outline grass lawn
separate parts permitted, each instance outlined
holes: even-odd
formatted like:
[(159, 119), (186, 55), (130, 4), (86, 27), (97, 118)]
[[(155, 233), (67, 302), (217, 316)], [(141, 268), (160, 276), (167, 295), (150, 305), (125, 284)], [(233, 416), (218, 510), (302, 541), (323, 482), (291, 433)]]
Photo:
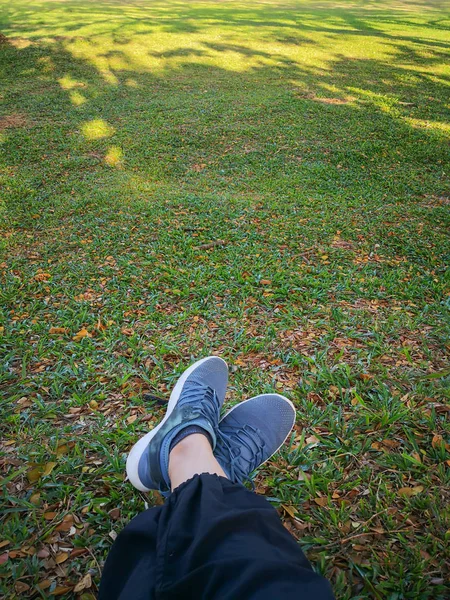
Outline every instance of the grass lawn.
[(313, 1), (45, 0), (0, 0), (0, 195), (0, 370), (1, 422), (0, 595), (9, 598), (94, 598), (103, 562), (115, 536), (134, 515), (162, 499), (137, 493), (124, 478), (125, 456), (137, 437), (158, 421), (164, 409), (149, 394), (167, 398), (176, 378), (196, 358), (219, 352), (231, 365), (228, 406), (260, 392), (279, 391), (295, 402), (299, 417), (289, 444), (255, 476), (257, 491), (267, 496), (315, 566), (331, 580), (338, 599), (444, 599), (448, 563), (450, 345), (448, 275), (450, 204), (449, 159), (450, 14), (438, 0)]

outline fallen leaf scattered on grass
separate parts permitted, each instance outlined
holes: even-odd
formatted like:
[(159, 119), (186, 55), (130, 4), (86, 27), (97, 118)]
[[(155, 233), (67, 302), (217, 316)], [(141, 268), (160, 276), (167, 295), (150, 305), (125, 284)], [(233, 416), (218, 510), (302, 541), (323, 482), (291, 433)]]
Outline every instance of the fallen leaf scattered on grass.
[(51, 278), (51, 274), (49, 273), (45, 273), (41, 272), (43, 273), (37, 273), (34, 277), (35, 280), (38, 281), (47, 281)]
[(90, 588), (92, 585), (92, 579), (90, 574), (88, 573), (77, 583), (73, 589), (74, 594), (75, 593), (79, 593), (86, 589)]
[(82, 328), (81, 330), (74, 335), (72, 339), (77, 342), (82, 340), (83, 338), (88, 337), (88, 338), (93, 336), (88, 332), (89, 331), (85, 328)]
[(65, 516), (63, 520), (55, 529), (55, 531), (59, 531), (64, 532), (70, 531), (71, 527), (73, 526), (73, 522), (74, 520), (73, 515), (69, 515), (71, 514)]
[(312, 445), (310, 446), (317, 445), (321, 442), (320, 441), (315, 435), (310, 435), (312, 436), (307, 437), (305, 441), (307, 445)]
[(48, 511), (50, 512), (45, 512), (43, 515), (44, 519), (47, 520), (51, 521), (52, 520), (58, 515), (58, 513), (53, 511)]
[(41, 493), (37, 492), (33, 494), (32, 495), (29, 499), (30, 503), (37, 505), (40, 503), (40, 494)]
[(432, 447), (435, 448), (435, 449), (440, 447), (443, 441), (443, 437), (440, 435), (435, 434), (432, 439)]
[(314, 502), (318, 505), (322, 507), (324, 507), (328, 505), (328, 498), (326, 497), (321, 497), (319, 498), (314, 498)]
[(53, 595), (56, 596), (64, 595), (72, 590), (72, 587), (68, 586), (57, 586), (52, 592)]
[(272, 284), (272, 281), (267, 279), (261, 279), (260, 282), (261, 285), (268, 286)]
[(55, 560), (56, 564), (60, 564), (64, 562), (69, 558), (69, 554), (66, 552), (61, 552), (56, 555)]
[(408, 487), (399, 488), (398, 493), (401, 496), (410, 497), (414, 496), (422, 492), (424, 488), (423, 486), (419, 485), (420, 486)]
[(48, 589), (51, 585), (52, 581), (48, 579), (44, 579), (37, 584), (37, 586), (40, 590), (44, 590)]
[(49, 332), (49, 334), (66, 334), (68, 330), (66, 329), (68, 328), (58, 327), (50, 327)]
[(296, 516), (297, 511), (296, 510), (294, 507), (283, 504), (281, 505), (284, 511), (293, 518), (297, 517)]
[(40, 479), (41, 477), (50, 475), (57, 463), (55, 462), (49, 462), (42, 465), (37, 465), (35, 466), (27, 472), (27, 477), (30, 483), (34, 483)]

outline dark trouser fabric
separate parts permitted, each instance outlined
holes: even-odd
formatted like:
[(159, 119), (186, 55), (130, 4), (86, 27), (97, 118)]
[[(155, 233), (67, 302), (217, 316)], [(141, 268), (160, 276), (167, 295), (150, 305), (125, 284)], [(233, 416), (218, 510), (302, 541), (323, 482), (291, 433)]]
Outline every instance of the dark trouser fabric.
[(313, 572), (298, 544), (283, 526), (276, 511), (265, 499), (226, 479), (215, 475), (203, 474), (184, 483), (171, 495), (163, 506), (151, 508), (135, 517), (119, 535), (108, 556), (100, 585), (99, 600), (142, 600), (202, 599), (259, 600), (295, 599), (302, 600), (331, 600), (333, 596), (328, 581)]

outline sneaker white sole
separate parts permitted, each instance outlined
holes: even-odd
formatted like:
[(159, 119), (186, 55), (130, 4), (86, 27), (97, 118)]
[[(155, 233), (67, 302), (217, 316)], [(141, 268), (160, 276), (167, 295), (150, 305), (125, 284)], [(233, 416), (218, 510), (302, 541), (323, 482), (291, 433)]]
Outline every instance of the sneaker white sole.
[(286, 440), (292, 431), (296, 420), (296, 409), (293, 403), (287, 398), (279, 394), (261, 394), (251, 398), (239, 403), (226, 412), (220, 420), (219, 423), (220, 428), (220, 422), (237, 408), (242, 405), (246, 403), (254, 400), (258, 398), (270, 396), (276, 396), (283, 399), (285, 401), (290, 405), (293, 411), (293, 417), (292, 424), (288, 432), (283, 440), (275, 451), (264, 461), (260, 464), (258, 468), (267, 462), (273, 456), (274, 456), (284, 444)]
[(185, 371), (178, 380), (171, 394), (167, 407), (166, 414), (159, 424), (140, 439), (132, 448), (127, 458), (126, 467), (127, 477), (134, 487), (143, 492), (148, 492), (152, 488), (147, 488), (140, 479), (138, 471), (138, 467), (140, 459), (143, 453), (152, 439), (168, 418), (175, 407), (177, 403), (186, 380), (192, 372), (204, 362), (212, 358), (220, 359), (215, 356), (209, 356), (196, 362)]

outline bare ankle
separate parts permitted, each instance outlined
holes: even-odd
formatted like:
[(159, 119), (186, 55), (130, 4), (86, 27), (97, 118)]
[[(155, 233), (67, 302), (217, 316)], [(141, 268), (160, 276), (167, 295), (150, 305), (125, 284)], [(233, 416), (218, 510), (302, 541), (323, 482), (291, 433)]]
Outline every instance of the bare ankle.
[(195, 433), (190, 435), (178, 442), (174, 448), (170, 451), (169, 458), (174, 457), (182, 457), (194, 453), (198, 455), (205, 453), (207, 454), (212, 453), (212, 449), (208, 439), (205, 435)]

